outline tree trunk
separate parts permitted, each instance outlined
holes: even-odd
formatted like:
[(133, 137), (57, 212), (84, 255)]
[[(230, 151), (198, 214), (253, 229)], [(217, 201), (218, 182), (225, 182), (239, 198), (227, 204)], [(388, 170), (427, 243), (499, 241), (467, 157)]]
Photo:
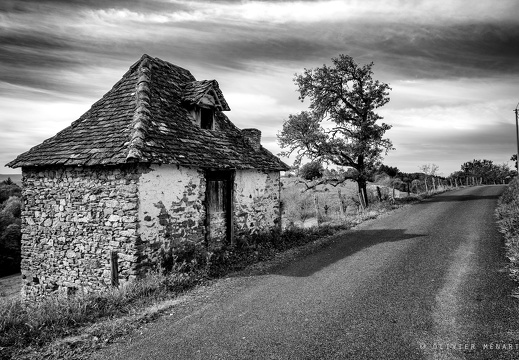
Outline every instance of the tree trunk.
[(366, 187), (367, 185), (366, 180), (362, 179), (358, 179), (357, 181), (358, 185), (359, 198), (362, 199), (363, 199), (363, 203), (361, 204), (363, 207), (367, 207), (369, 204), (368, 200)]

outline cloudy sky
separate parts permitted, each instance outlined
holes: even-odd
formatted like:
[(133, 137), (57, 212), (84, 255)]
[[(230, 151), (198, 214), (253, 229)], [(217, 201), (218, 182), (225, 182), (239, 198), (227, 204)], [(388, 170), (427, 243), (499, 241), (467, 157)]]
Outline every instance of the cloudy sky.
[[(421, 164), (436, 163), (445, 176), (458, 169), (463, 162), (483, 158), (499, 163), (507, 162), (516, 149), (514, 109), (519, 101), (519, 0), (431, 0), (259, 1), (195, 1), (161, 0), (136, 1), (72, 0), (1, 0), (0, 9), (0, 166), (69, 125), (105, 94), (144, 53), (189, 69), (197, 79), (217, 79), (232, 110), (227, 115), (239, 128), (254, 127), (261, 129), (263, 145), (275, 153), (280, 152), (275, 137), (288, 115), (305, 110), (309, 104), (300, 102), (293, 82), (294, 74), (327, 63), (340, 54), (350, 55), (359, 63), (375, 62), (374, 77), (391, 85), (390, 101), (380, 112), (385, 122), (394, 126), (386, 134), (397, 148), (386, 156), (384, 163), (408, 172), (416, 172)], [(0, 173), (19, 173), (20, 169), (2, 167)], [(294, 159), (283, 159), (291, 164)]]

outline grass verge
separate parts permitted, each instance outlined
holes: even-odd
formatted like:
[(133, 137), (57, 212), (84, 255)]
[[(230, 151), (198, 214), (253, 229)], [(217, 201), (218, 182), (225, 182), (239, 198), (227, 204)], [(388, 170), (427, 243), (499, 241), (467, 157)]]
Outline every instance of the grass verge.
[(495, 212), (499, 231), (503, 234), (505, 241), (506, 256), (509, 261), (509, 273), (512, 279), (519, 283), (519, 181), (516, 177), (507, 187), (498, 201), (498, 205)]

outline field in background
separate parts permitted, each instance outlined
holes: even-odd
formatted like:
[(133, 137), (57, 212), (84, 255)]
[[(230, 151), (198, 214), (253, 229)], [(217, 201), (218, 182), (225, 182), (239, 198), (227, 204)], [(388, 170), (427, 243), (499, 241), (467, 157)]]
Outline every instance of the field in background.
[[(313, 189), (305, 190), (308, 187), (297, 177), (282, 177), (281, 180), (282, 185), (281, 198), (283, 210), (282, 217), (282, 225), (284, 229), (292, 226), (305, 228), (318, 225), (335, 225), (347, 222), (349, 218), (359, 215), (363, 210), (360, 206), (357, 183), (349, 180), (335, 187), (329, 184), (323, 185), (319, 185)], [(395, 190), (393, 195), (393, 190), (384, 183), (369, 183), (367, 187), (368, 197), (370, 201), (370, 208), (391, 205), (388, 201), (392, 196), (396, 198), (407, 197), (407, 193), (402, 192)], [(379, 188), (381, 197), (384, 201), (380, 202), (377, 187)]]
[(305, 184), (299, 183), (300, 179), (296, 177), (283, 177), (281, 180), (282, 185), (281, 196), (283, 211), (282, 220), (282, 224), (284, 228), (291, 226), (306, 227), (317, 225), (317, 220), (316, 209), (319, 209), (319, 220), (321, 223), (326, 222), (333, 222), (340, 221), (343, 217), (341, 210), (341, 198), (344, 204), (343, 207), (347, 214), (356, 214), (358, 210), (357, 186), (355, 182), (348, 181), (336, 187), (329, 185), (319, 185), (314, 189), (304, 191), (306, 188)]

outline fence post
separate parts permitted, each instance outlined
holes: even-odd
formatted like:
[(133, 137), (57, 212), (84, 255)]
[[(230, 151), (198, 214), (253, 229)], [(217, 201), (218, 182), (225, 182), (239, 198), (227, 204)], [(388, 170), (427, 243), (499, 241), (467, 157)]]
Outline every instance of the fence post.
[(119, 287), (118, 268), (118, 255), (117, 251), (113, 250), (111, 252), (111, 285), (115, 287)]
[(366, 206), (364, 198), (362, 191), (363, 190), (359, 191), (358, 195), (361, 209), (363, 210), (367, 207)]
[(338, 193), (340, 209), (341, 217), (344, 219), (346, 216), (346, 211), (344, 206), (344, 202), (342, 196), (341, 191), (342, 190), (338, 189)]
[(315, 211), (316, 213), (317, 221), (317, 225), (319, 228), (320, 222), (320, 217), (319, 208), (318, 197), (317, 192), (314, 196)]

